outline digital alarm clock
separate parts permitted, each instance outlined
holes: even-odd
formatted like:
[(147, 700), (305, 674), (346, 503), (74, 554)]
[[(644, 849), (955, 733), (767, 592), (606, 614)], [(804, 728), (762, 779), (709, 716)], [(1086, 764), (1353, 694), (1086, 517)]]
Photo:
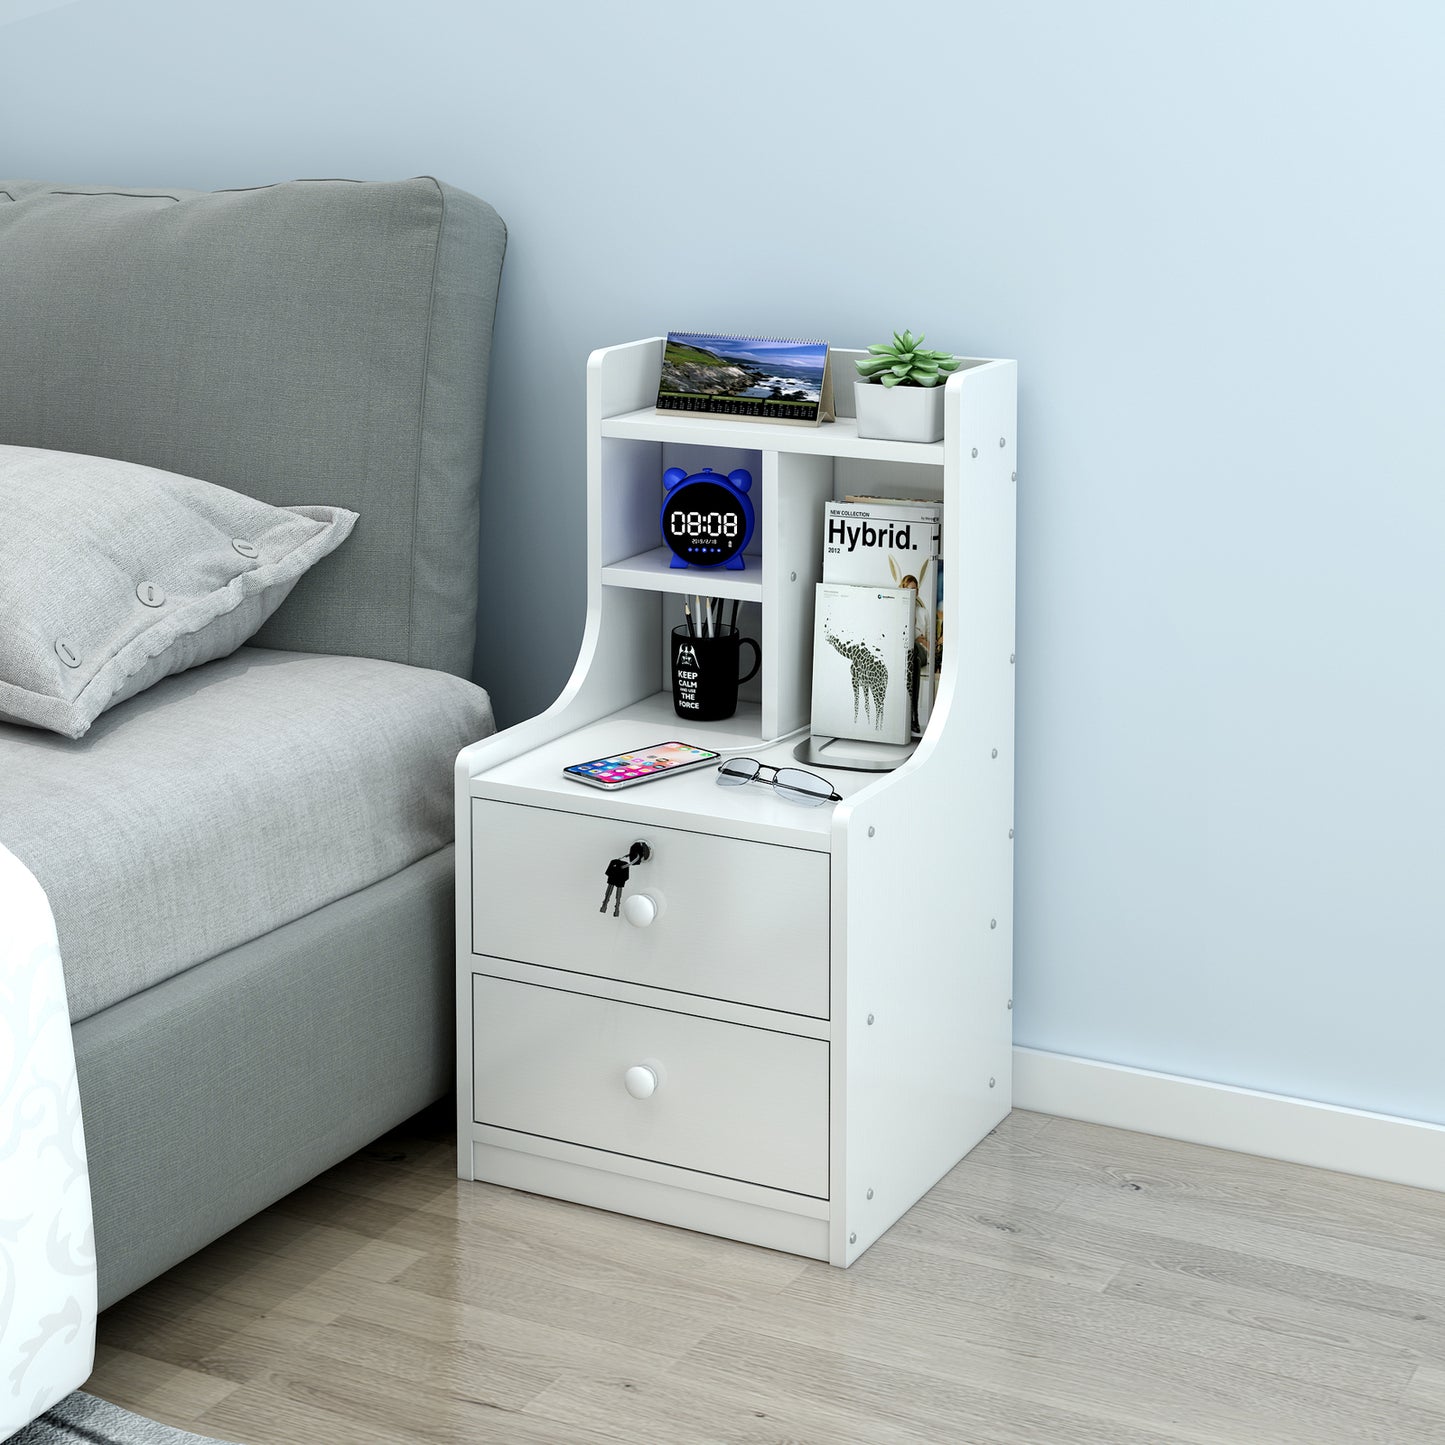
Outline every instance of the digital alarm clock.
[(738, 468), (724, 476), (707, 467), (690, 475), (678, 466), (666, 469), (662, 477), (667, 491), (659, 519), (663, 539), (674, 554), (670, 568), (723, 566), (731, 571), (745, 569), (743, 553), (753, 534), (756, 512), (747, 494), (753, 483), (749, 470)]

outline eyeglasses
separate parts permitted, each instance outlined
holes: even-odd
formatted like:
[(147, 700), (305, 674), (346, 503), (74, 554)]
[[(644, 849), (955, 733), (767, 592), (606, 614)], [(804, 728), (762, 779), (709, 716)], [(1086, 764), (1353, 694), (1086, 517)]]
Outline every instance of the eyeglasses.
[[(794, 768), (779, 769), (750, 758), (733, 758), (720, 764), (716, 779), (718, 786), (739, 786), (755, 781), (768, 782), (781, 797), (804, 806), (818, 806), (824, 803), (842, 801), (842, 795), (833, 790), (831, 784), (820, 776)], [(771, 778), (762, 777), (764, 771), (771, 773)]]

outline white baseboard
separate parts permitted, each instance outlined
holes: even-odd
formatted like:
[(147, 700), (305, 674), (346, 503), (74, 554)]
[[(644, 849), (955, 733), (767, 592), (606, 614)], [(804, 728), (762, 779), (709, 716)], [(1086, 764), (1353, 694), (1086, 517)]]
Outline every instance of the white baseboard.
[(1014, 1048), (1013, 1105), (1018, 1108), (1357, 1175), (1445, 1192), (1445, 1126), (1026, 1048)]

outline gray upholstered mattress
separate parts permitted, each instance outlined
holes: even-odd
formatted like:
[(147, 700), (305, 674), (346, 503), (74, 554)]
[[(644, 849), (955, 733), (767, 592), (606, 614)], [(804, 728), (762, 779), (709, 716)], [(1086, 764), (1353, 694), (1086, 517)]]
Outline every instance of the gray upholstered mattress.
[(103, 715), (81, 741), (0, 724), (0, 837), (46, 887), (57, 921), (72, 1017), (76, 1021), (400, 871), (451, 842), (452, 765), (459, 747), (494, 730), (490, 702), (481, 687), (449, 674), (369, 658), (327, 656), (245, 647), (229, 657), (169, 679)]

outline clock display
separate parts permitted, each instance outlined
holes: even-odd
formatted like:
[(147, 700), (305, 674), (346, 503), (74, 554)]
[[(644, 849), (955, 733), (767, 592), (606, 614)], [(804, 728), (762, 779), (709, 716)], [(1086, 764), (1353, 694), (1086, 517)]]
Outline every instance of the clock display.
[(752, 503), (746, 495), (752, 484), (751, 474), (740, 468), (725, 476), (706, 468), (690, 477), (679, 468), (670, 468), (663, 477), (669, 490), (661, 512), (660, 523), (663, 539), (674, 554), (673, 567), (689, 566), (707, 568), (721, 565), (739, 571), (745, 566), (741, 553), (752, 536), (755, 518)]
[(741, 526), (741, 518), (736, 511), (721, 512), (716, 510), (704, 513), (696, 510), (684, 512), (679, 508), (671, 513), (671, 535), (675, 538), (704, 538), (715, 541), (738, 536)]

